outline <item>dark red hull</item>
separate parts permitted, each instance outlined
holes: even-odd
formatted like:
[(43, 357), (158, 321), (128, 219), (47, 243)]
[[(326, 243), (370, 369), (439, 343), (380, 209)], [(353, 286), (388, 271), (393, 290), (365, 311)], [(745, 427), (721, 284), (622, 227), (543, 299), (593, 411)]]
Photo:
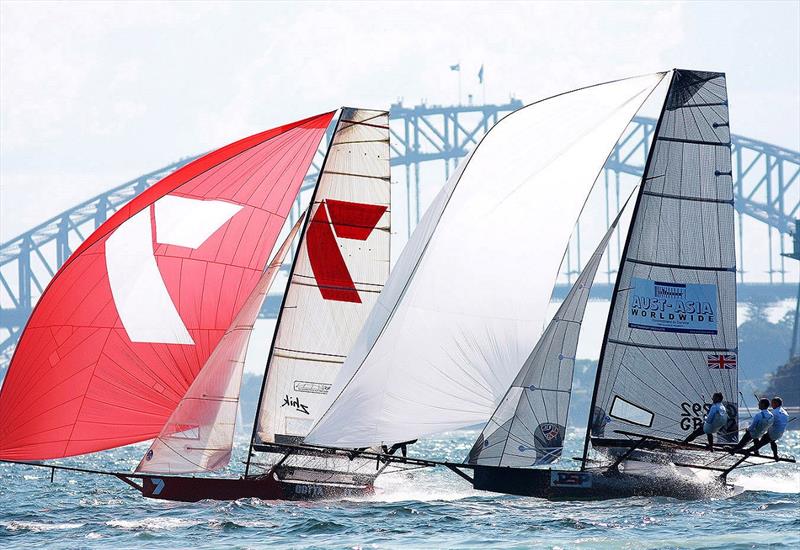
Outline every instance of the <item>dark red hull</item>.
[[(242, 498), (257, 498), (267, 500), (307, 500), (371, 495), (374, 491), (372, 484), (361, 486), (349, 486), (336, 484), (285, 482), (271, 475), (254, 478), (242, 478), (236, 479), (169, 476), (158, 476), (157, 475), (123, 479), (141, 491), (142, 495), (149, 498), (187, 502), (194, 502), (207, 499), (216, 500), (236, 500)], [(141, 486), (134, 483), (140, 480)]]

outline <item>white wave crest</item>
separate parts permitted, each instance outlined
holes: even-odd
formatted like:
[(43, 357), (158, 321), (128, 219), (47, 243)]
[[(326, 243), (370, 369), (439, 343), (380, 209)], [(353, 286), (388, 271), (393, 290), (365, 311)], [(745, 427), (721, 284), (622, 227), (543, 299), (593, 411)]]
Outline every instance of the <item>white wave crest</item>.
[(0, 526), (9, 531), (20, 531), (41, 532), (61, 530), (77, 529), (86, 525), (82, 523), (47, 523), (23, 521), (9, 521), (11, 522), (1, 521)]

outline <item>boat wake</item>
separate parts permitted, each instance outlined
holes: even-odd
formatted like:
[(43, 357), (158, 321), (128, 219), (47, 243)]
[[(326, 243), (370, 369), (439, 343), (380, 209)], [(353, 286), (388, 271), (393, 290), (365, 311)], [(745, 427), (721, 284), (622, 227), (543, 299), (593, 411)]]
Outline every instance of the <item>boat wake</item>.
[(744, 473), (731, 478), (731, 481), (737, 485), (743, 487), (745, 491), (762, 491), (789, 494), (796, 494), (800, 493), (800, 471), (794, 470), (790, 471), (784, 470), (782, 471), (772, 472)]

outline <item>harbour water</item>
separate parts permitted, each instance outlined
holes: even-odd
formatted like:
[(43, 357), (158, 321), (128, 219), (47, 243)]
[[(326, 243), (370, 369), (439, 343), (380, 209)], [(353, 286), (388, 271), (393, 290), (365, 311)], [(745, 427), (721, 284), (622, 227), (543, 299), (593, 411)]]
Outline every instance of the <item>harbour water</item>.
[[(173, 503), (146, 499), (114, 477), (58, 472), (50, 483), (50, 470), (0, 464), (0, 548), (322, 548), (754, 548), (800, 548), (800, 466), (783, 464), (747, 469), (731, 479), (745, 489), (735, 497), (722, 500), (683, 501), (667, 498), (639, 498), (593, 502), (552, 503), (544, 500), (480, 492), (447, 470), (424, 470), (391, 474), (379, 477), (375, 494), (367, 498), (310, 502), (273, 502), (250, 499), (228, 502)], [(478, 432), (466, 429), (415, 445), (414, 454), (462, 459)], [(147, 447), (140, 445), (63, 462), (107, 470), (130, 471)], [(788, 432), (782, 442), (783, 450), (800, 456), (800, 431)], [(581, 434), (572, 434), (564, 457), (577, 456)], [(235, 460), (230, 473), (242, 468)]]

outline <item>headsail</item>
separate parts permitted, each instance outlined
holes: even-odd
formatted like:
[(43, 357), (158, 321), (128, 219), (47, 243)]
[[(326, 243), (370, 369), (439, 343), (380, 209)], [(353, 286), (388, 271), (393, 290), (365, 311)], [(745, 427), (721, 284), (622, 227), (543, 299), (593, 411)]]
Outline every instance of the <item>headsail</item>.
[(195, 473), (215, 471), (225, 467), (230, 460), (238, 411), (240, 387), (248, 345), (253, 328), (264, 300), (306, 216), (301, 216), (295, 224), (263, 274), (246, 302), (171, 416), (136, 468), (136, 472), (151, 473)]
[(723, 73), (676, 70), (658, 123), (620, 266), (598, 370), (590, 435), (612, 441), (628, 438), (614, 432), (621, 430), (680, 441), (702, 423), (705, 408), (714, 392), (722, 392), (728, 409), (729, 425), (717, 436), (726, 442), (737, 440), (737, 348), (734, 213), (726, 85)]
[(467, 463), (492, 466), (527, 467), (555, 462), (561, 455), (566, 434), (567, 419), (572, 388), (574, 364), (582, 322), (594, 278), (604, 252), (626, 206), (626, 201), (550, 322), (498, 407), (478, 438), (467, 459)]
[(321, 405), (388, 277), (390, 265), (390, 166), (388, 112), (353, 108), (343, 108), (329, 148), (314, 196), (306, 231), (302, 235), (279, 317), (257, 418), (255, 443), (294, 443), (301, 441), (323, 410)]
[(64, 264), (41, 297), (21, 337), (0, 394), (0, 459), (35, 460), (76, 455), (115, 447), (156, 437), (256, 286), (333, 113), (327, 113), (248, 137), (211, 153), (183, 167), (139, 195), (99, 227)]
[(542, 325), (562, 254), (589, 190), (628, 122), (665, 75), (657, 74), (612, 82), (565, 93), (528, 106), (504, 118), (489, 131), (436, 198), (404, 250), (330, 393), (330, 407), (306, 440), (312, 443), (352, 448), (406, 440), (487, 420), (533, 347)]

